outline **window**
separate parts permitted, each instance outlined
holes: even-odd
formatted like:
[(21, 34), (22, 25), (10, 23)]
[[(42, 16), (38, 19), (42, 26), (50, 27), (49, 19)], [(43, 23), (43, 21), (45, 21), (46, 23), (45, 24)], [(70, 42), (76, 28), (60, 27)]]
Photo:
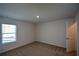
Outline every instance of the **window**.
[(3, 45), (5, 43), (15, 42), (16, 40), (16, 25), (4, 24), (2, 24), (2, 41)]

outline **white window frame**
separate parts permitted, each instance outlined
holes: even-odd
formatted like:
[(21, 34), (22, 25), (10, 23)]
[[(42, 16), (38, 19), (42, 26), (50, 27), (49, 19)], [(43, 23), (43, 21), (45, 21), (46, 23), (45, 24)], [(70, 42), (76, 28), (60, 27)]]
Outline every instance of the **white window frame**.
[(1, 30), (1, 33), (2, 38), (1, 42), (2, 44), (11, 43), (16, 42), (16, 31), (17, 33), (16, 25), (14, 24), (2, 24), (1, 27), (3, 30), (2, 25), (15, 25), (15, 40), (10, 42), (3, 42), (3, 34)]

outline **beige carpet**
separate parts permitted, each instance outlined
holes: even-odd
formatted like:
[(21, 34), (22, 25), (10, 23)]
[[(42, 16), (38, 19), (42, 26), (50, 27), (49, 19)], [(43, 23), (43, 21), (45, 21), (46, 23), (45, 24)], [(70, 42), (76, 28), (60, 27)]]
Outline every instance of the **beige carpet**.
[(2, 56), (65, 56), (66, 54), (66, 49), (61, 47), (59, 47), (52, 45), (42, 43), (38, 42), (34, 42), (34, 43), (29, 44), (22, 47), (11, 50), (4, 53), (0, 54)]

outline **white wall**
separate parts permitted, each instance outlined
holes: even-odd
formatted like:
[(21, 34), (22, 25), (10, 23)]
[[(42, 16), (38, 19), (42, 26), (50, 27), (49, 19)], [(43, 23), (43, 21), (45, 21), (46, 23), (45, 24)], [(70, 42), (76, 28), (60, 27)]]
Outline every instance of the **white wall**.
[(37, 37), (37, 41), (44, 42), (45, 43), (54, 45), (62, 47), (67, 48), (67, 40), (66, 42), (67, 34), (67, 25), (69, 21), (74, 20), (74, 18), (65, 18), (63, 19), (54, 21), (41, 23), (37, 24), (37, 28), (36, 26), (37, 32), (36, 31), (37, 35), (36, 39)]
[(66, 20), (68, 19), (63, 20), (65, 19), (61, 20), (53, 21), (52, 22), (40, 23), (37, 25), (37, 41), (43, 42), (46, 43), (58, 46), (66, 48)]
[[(9, 19), (9, 18), (3, 18), (3, 17), (0, 17), (0, 24), (2, 24), (2, 23), (10, 23), (10, 24), (16, 24), (17, 25), (17, 41), (13, 43), (3, 44), (0, 43), (0, 53), (8, 50), (13, 49), (17, 47), (19, 47), (28, 44), (34, 41), (35, 38), (35, 27), (34, 24), (31, 23), (28, 23), (23, 21), (18, 21), (13, 19)], [(1, 38), (0, 38), (0, 41), (1, 41)], [(0, 33), (1, 33), (1, 32)], [(1, 34), (0, 34), (1, 35)]]

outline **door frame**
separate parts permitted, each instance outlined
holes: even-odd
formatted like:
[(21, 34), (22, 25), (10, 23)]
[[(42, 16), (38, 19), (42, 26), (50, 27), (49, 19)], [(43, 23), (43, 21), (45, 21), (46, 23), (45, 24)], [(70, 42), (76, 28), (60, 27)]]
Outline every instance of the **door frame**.
[(76, 31), (74, 32), (76, 32), (75, 37), (76, 35), (75, 42), (75, 47), (76, 47), (75, 51), (77, 51), (77, 21), (73, 19), (74, 20), (68, 20), (66, 23), (66, 51), (67, 53), (72, 52), (67, 50), (68, 46), (67, 39), (69, 39), (68, 36), (68, 26), (70, 22), (75, 22), (76, 24), (76, 28), (75, 26)]

